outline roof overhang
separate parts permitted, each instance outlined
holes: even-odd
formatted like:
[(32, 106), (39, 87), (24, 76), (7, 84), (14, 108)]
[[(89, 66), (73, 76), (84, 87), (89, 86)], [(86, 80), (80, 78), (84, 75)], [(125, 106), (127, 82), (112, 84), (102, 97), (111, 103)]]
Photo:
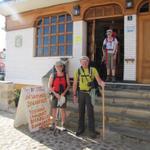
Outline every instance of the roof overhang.
[(80, 1), (78, 0), (11, 0), (4, 2), (0, 2), (0, 14), (4, 16), (12, 15), (18, 13), (25, 12), (30, 10), (39, 9), (37, 8), (42, 8), (50, 6), (58, 5), (60, 4), (73, 2)]

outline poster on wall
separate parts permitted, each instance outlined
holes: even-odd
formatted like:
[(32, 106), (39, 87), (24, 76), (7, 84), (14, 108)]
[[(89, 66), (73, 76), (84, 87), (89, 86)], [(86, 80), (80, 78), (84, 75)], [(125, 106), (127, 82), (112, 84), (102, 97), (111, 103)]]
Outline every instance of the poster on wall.
[(127, 25), (126, 30), (127, 33), (134, 32), (135, 32), (135, 26), (128, 26)]
[(41, 86), (37, 86), (39, 87), (28, 87), (22, 88), (21, 93), (17, 110), (15, 119), (14, 124), (15, 127), (18, 127), (24, 124), (28, 124), (29, 130), (32, 132), (39, 130), (41, 128), (45, 128), (49, 126), (50, 124), (50, 104), (45, 91), (43, 87)]
[(19, 47), (17, 48), (22, 47), (23, 39), (22, 35), (17, 35), (15, 38), (15, 47)]

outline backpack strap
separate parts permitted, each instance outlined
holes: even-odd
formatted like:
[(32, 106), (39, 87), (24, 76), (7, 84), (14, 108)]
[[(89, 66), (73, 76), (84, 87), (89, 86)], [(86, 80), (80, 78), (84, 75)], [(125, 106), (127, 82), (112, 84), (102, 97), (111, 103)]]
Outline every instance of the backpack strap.
[[(106, 44), (108, 42), (108, 38), (106, 36), (105, 40), (106, 38)], [(111, 42), (115, 41), (115, 37), (114, 36), (112, 41), (109, 41)]]
[(89, 71), (91, 78), (93, 74), (92, 72), (94, 72), (92, 70), (94, 69), (91, 67), (89, 67)]
[[(88, 83), (88, 80), (84, 72), (84, 70), (82, 66), (79, 68), (78, 69), (78, 81), (77, 79), (78, 83), (80, 81), (81, 69)], [(89, 76), (91, 79), (92, 75), (92, 69), (93, 71), (92, 67), (89, 67)]]
[[(55, 80), (57, 76), (57, 72), (55, 71), (52, 73), (53, 77), (52, 87), (53, 87), (54, 81)], [(66, 76), (67, 74), (64, 70), (64, 77), (66, 81), (66, 88), (67, 86), (67, 77)]]
[(77, 82), (79, 82), (81, 73), (80, 70), (80, 68), (78, 68), (78, 78)]
[(54, 83), (55, 78), (56, 80), (57, 73), (58, 72), (54, 71), (52, 73), (53, 77), (52, 86), (53, 88)]

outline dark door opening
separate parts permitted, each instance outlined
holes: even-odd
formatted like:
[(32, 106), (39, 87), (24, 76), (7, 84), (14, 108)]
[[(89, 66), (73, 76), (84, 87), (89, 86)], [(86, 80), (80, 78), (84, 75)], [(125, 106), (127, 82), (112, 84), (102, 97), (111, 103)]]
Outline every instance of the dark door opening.
[(116, 34), (116, 37), (119, 43), (118, 50), (117, 58), (116, 63), (116, 75), (117, 81), (122, 81), (123, 79), (123, 74), (124, 50), (124, 22), (123, 18), (108, 18), (110, 19), (105, 19), (93, 20), (88, 22), (87, 35), (87, 50), (88, 48), (87, 54), (92, 62), (93, 62), (94, 66), (99, 70), (99, 67), (101, 63), (102, 57), (102, 50), (103, 40), (105, 39), (106, 35), (106, 30), (110, 28), (111, 27)]

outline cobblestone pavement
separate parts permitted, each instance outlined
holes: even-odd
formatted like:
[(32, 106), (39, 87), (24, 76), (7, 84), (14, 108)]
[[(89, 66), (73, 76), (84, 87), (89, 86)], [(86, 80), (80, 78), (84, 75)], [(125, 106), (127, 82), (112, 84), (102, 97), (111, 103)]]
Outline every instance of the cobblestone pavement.
[(51, 131), (47, 128), (48, 129), (43, 129), (37, 132), (31, 133), (29, 132), (27, 124), (18, 128), (17, 129), (13, 127), (14, 119), (14, 114), (3, 111), (0, 111), (0, 150), (150, 150), (150, 143), (136, 141), (135, 139), (125, 138), (120, 138), (120, 136), (116, 133), (109, 133), (109, 137), (108, 135), (104, 141), (100, 137), (95, 140), (86, 139), (78, 138), (67, 132), (64, 132), (56, 136), (53, 135), (52, 131)]

